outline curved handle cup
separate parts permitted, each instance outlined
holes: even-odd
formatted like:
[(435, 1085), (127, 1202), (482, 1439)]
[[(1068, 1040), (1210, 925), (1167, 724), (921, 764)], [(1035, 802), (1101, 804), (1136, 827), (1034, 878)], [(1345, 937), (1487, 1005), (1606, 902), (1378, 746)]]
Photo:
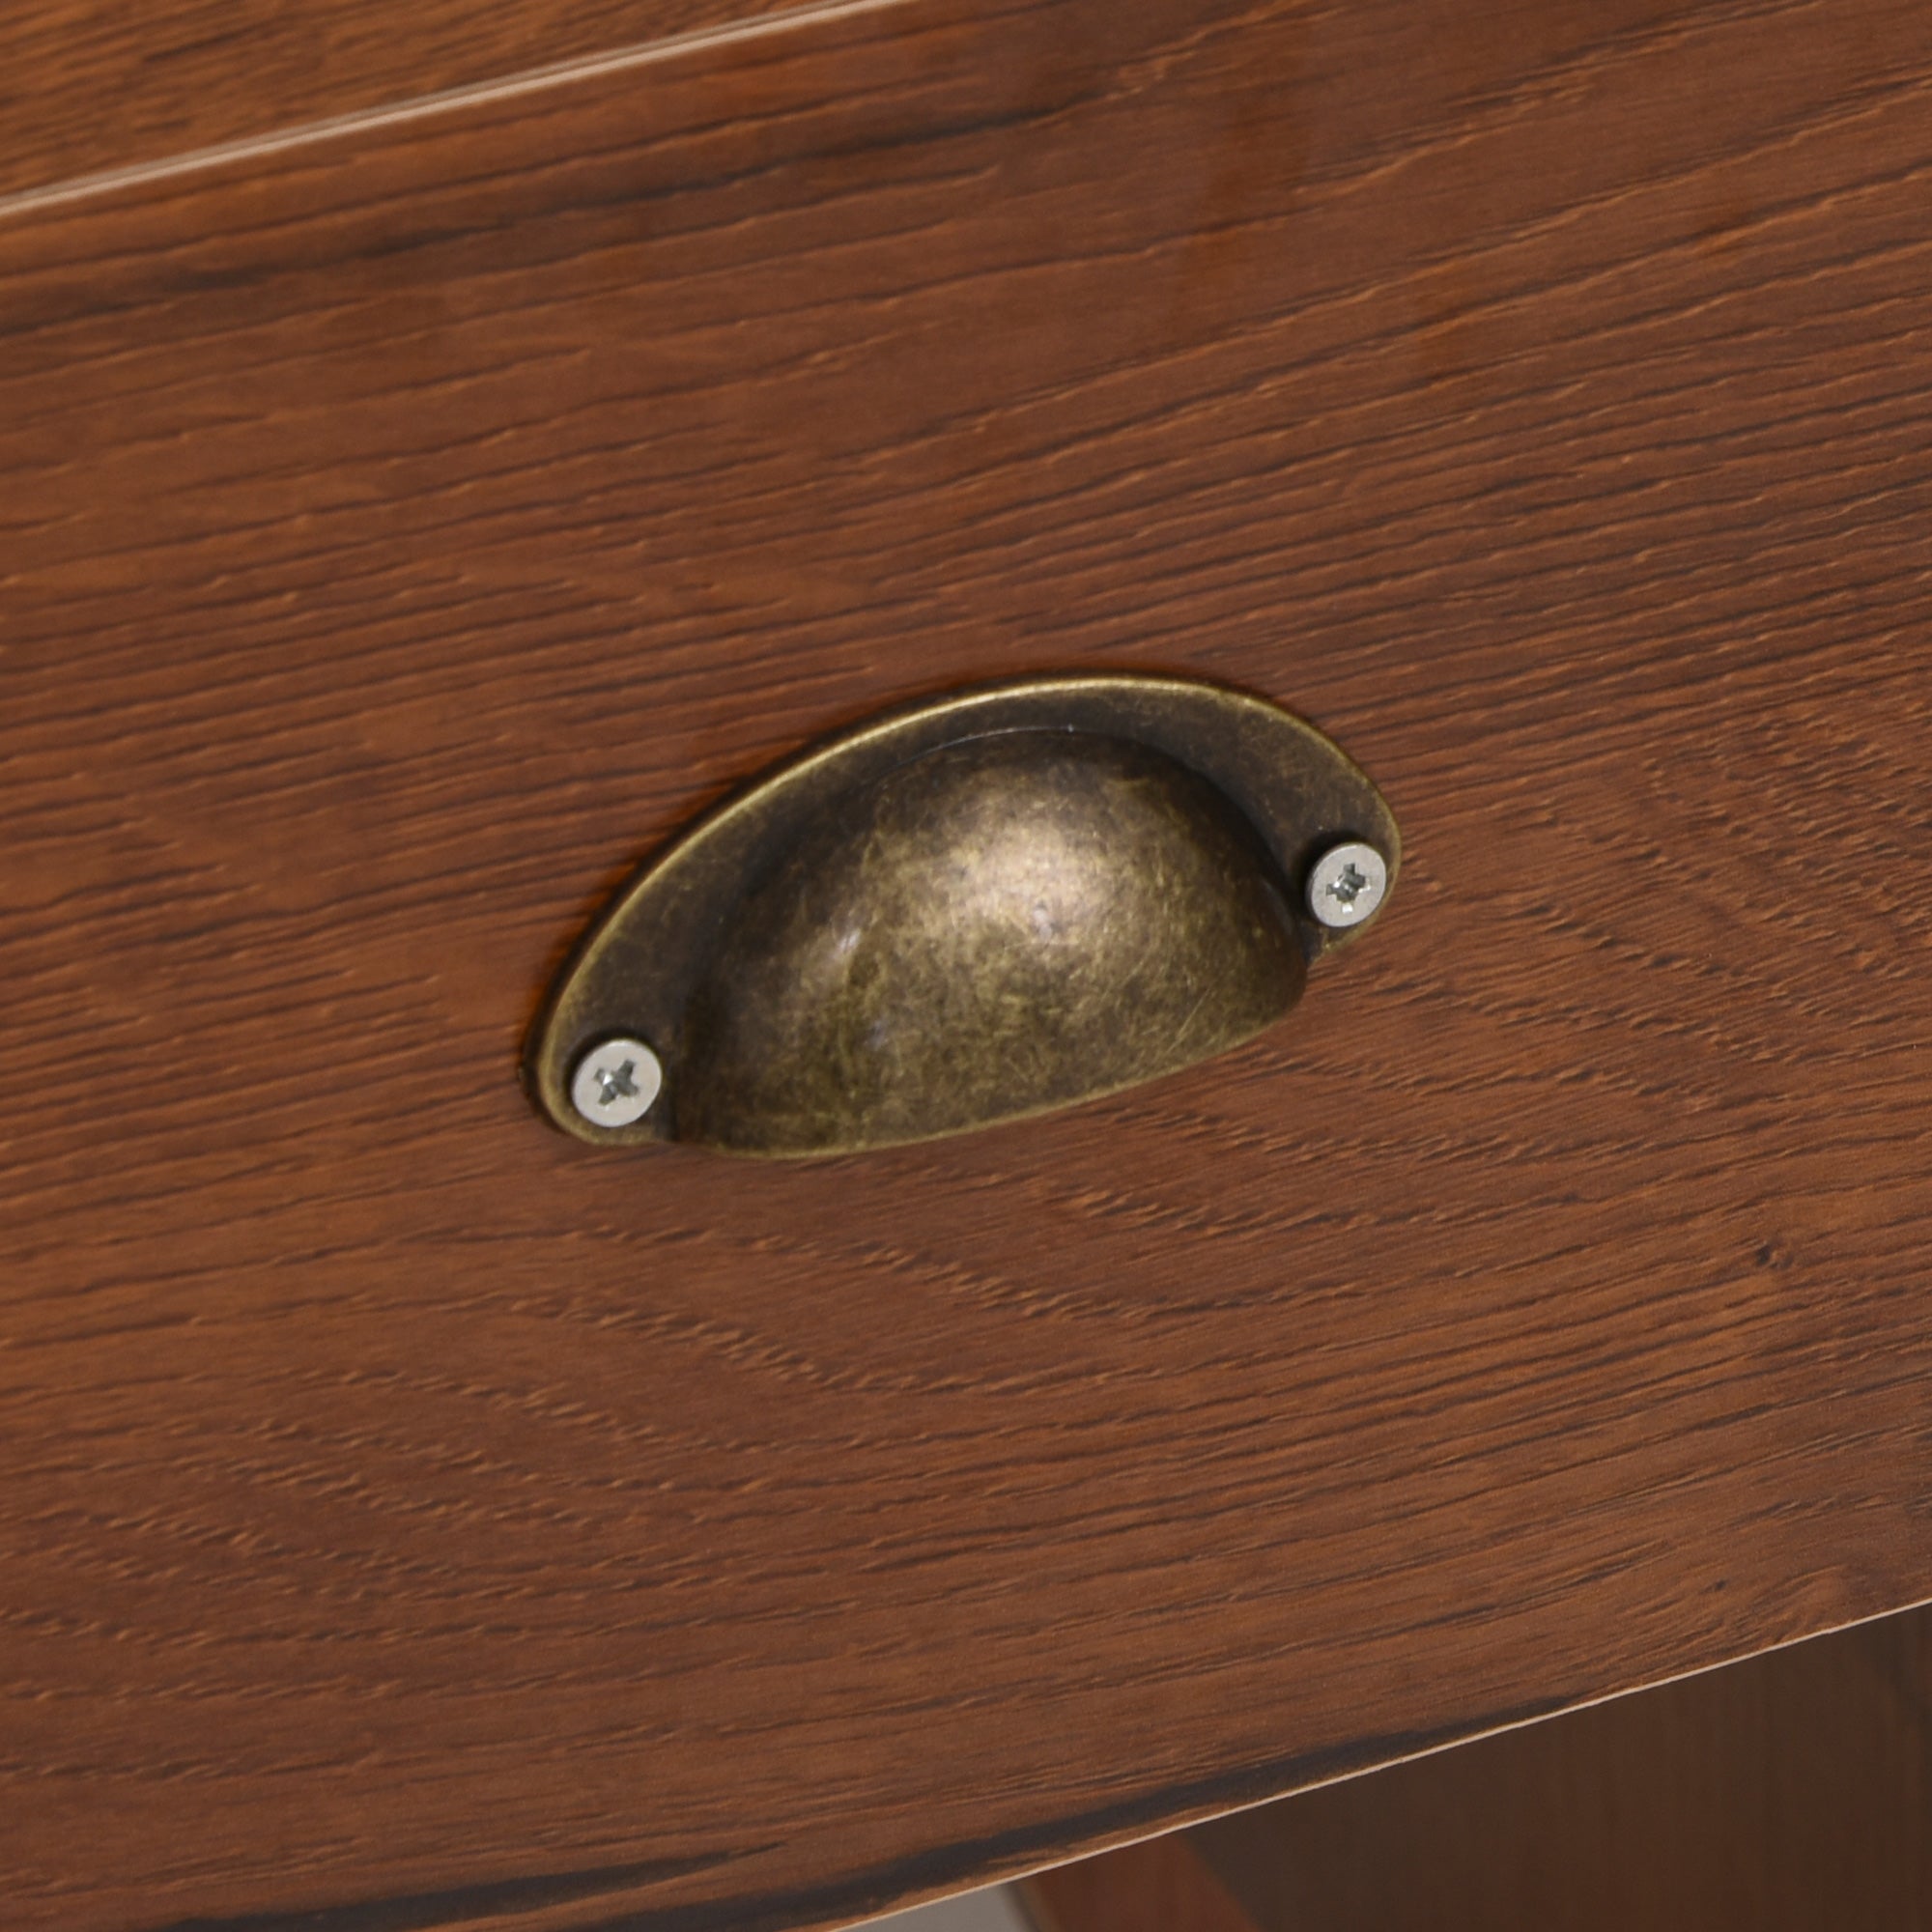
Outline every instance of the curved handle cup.
[(677, 1139), (753, 1156), (831, 1154), (948, 1135), (1109, 1094), (1229, 1048), (1272, 1023), (1299, 998), (1309, 964), (1350, 938), (1384, 903), (1400, 861), (1394, 817), (1373, 783), (1334, 744), (1301, 720), (1253, 696), (1189, 679), (1100, 674), (1028, 679), (952, 696), (869, 722), (771, 774), (693, 827), (622, 891), (563, 974), (533, 1034), (525, 1074), (539, 1106), (558, 1126), (595, 1145)]

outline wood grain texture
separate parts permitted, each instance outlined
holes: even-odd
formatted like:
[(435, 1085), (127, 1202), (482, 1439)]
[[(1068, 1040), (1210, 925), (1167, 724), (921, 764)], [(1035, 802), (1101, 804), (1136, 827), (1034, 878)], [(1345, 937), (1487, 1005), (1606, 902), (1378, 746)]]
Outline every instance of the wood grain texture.
[[(1163, 1932), (1209, 1932), (1224, 1921), (1231, 1886), (1264, 1932), (1486, 1932), (1494, 1927), (1549, 1927), (1561, 1932), (1885, 1932), (1932, 1922), (1932, 1615), (1923, 1611), (1880, 1622), (1247, 1812), (1163, 1840), (1168, 1901)], [(1056, 1932), (1138, 1932), (1115, 1901), (1146, 1895), (1131, 1885), (1138, 1847), (1068, 1868)]]
[[(0, 227), (4, 1101), (0, 1542), (7, 1715), (0, 1853), (16, 1926), (496, 1924), (698, 1929), (821, 1923), (1053, 1860), (1918, 1600), (1932, 1592), (1931, 829), (1932, 616), (1932, 15), (1916, 1), (1035, 5), (915, 1), (594, 77), (26, 212)], [(1366, 763), (1404, 819), (1407, 869), (1387, 920), (1254, 1048), (1068, 1117), (811, 1171), (593, 1153), (540, 1127), (514, 1084), (520, 1038), (564, 946), (627, 867), (724, 785), (882, 703), (987, 675), (1098, 664), (1216, 674), (1302, 708)]]
[(298, 125), (396, 106), (445, 90), (471, 88), (555, 65), (753, 20), (785, 9), (783, 0), (411, 0), (401, 6), (359, 0), (37, 0), (0, 10), (0, 195), (20, 194), (99, 172), (167, 161), (212, 146), (273, 135)]

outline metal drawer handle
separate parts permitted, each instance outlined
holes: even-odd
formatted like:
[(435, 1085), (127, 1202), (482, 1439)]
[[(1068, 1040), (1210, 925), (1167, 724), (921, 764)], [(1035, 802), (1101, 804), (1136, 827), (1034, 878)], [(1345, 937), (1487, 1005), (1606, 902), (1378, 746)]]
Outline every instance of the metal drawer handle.
[(1346, 941), (1383, 905), (1400, 863), (1395, 818), (1370, 780), (1310, 724), (1254, 696), (1190, 679), (1101, 674), (1039, 678), (980, 689), (901, 710), (834, 739), (764, 779), (696, 824), (623, 890), (562, 976), (533, 1035), (525, 1073), (539, 1106), (558, 1126), (595, 1145), (681, 1140), (747, 1155), (816, 1155), (923, 1140), (1072, 1104), (1127, 1087), (1234, 1046), (1282, 1016), (1301, 993), (1308, 964)]

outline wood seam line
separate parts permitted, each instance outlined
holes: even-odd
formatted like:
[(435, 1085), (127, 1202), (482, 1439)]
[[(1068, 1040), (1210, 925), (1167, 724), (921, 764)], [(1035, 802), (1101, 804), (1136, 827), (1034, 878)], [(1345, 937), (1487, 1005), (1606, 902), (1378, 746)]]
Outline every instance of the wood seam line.
[(418, 120), (426, 121), (481, 104), (508, 100), (593, 79), (650, 68), (690, 54), (798, 29), (894, 11), (909, 4), (909, 0), (810, 0), (802, 4), (530, 69), (516, 73), (215, 144), (154, 161), (133, 163), (0, 196), (0, 222), (127, 189), (212, 171), (233, 162), (259, 159)]

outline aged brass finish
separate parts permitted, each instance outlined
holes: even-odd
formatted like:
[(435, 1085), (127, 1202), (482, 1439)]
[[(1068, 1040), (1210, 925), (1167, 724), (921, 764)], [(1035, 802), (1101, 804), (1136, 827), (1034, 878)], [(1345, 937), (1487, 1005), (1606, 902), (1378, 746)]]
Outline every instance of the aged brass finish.
[[(895, 713), (825, 744), (732, 800), (677, 840), (622, 894), (564, 974), (534, 1034), (526, 1077), (550, 1119), (593, 1145), (674, 1138), (749, 1155), (818, 1155), (932, 1138), (1077, 1102), (1131, 1085), (1236, 1045), (1282, 1015), (1300, 994), (1308, 965), (1362, 929), (1324, 926), (1308, 914), (1303, 887), (1315, 860), (1347, 839), (1372, 845), (1395, 881), (1400, 844), (1392, 814), (1367, 777), (1315, 728), (1259, 698), (1189, 679), (1077, 674), (983, 688)], [(571, 1103), (572, 1075), (586, 1055), (612, 1037), (647, 1043), (664, 1068), (664, 1091), (641, 1120), (604, 1127)]]

